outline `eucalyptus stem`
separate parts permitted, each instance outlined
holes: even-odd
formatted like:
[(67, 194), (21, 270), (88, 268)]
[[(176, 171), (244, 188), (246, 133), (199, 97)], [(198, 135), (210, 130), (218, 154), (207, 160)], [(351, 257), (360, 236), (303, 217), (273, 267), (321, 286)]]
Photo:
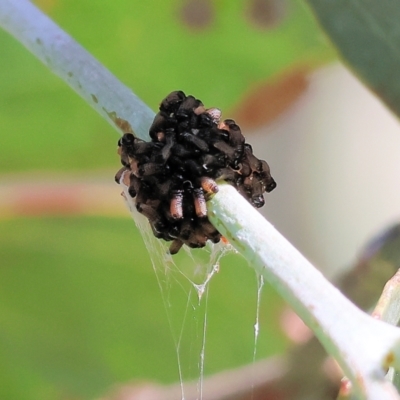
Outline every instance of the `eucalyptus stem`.
[[(220, 184), (220, 190), (208, 203), (209, 218), (215, 226), (248, 261), (250, 265), (265, 277), (280, 293), (314, 332), (330, 354), (334, 356), (353, 384), (354, 392), (361, 398), (385, 400), (400, 398), (392, 385), (384, 379), (386, 368), (391, 365), (400, 370), (400, 330), (371, 317), (361, 311), (334, 287), (267, 221), (230, 185)], [(0, 25), (22, 43), (50, 69), (64, 80), (116, 128), (121, 132), (132, 132), (143, 139), (148, 139), (148, 129), (154, 116), (153, 112), (103, 66), (45, 15), (27, 0), (0, 0)]]
[(385, 286), (381, 296), (372, 314), (375, 318), (380, 319), (384, 321), (393, 325), (398, 325), (400, 320), (400, 270), (398, 270), (394, 276), (387, 282)]
[(230, 185), (219, 184), (220, 191), (208, 202), (209, 218), (216, 227), (245, 258), (256, 271), (264, 276), (285, 299), (313, 331), (329, 353), (336, 359), (346, 375), (353, 383), (354, 392), (362, 398), (375, 399), (400, 399), (394, 387), (385, 381), (386, 368), (391, 364), (400, 367), (400, 329), (375, 319), (360, 310), (337, 289), (268, 222)]
[(12, 35), (47, 66), (50, 70), (61, 78), (67, 83), (112, 125), (116, 129), (121, 133), (131, 132), (143, 139), (148, 139), (148, 129), (154, 117), (154, 112), (129, 89), (123, 84), (97, 60), (39, 9), (28, 0), (0, 0), (0, 26)]

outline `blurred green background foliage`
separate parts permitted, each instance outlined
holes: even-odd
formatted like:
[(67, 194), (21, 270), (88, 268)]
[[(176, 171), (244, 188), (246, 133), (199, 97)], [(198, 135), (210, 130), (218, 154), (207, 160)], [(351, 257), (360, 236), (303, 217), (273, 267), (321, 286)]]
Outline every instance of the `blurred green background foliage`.
[[(139, 380), (173, 382), (178, 380), (176, 353), (161, 297), (148, 254), (139, 233), (123, 208), (104, 207), (106, 211), (93, 212), (89, 207), (71, 209), (71, 201), (79, 201), (72, 185), (68, 197), (60, 199), (67, 206), (53, 207), (29, 197), (37, 182), (56, 182), (56, 192), (66, 181), (109, 181), (111, 196), (118, 197), (118, 188), (112, 186), (114, 172), (119, 168), (116, 147), (117, 136), (111, 127), (61, 81), (44, 67), (14, 39), (0, 30), (1, 65), (0, 118), (0, 174), (3, 195), (11, 193), (22, 206), (10, 212), (9, 208), (0, 208), (0, 398), (10, 400), (91, 399), (104, 394), (115, 384)], [(155, 110), (160, 100), (172, 90), (180, 89), (201, 99), (207, 105), (232, 111), (256, 87), (299, 68), (311, 69), (334, 57), (309, 12), (300, 1), (212, 1), (156, 0), (151, 2), (119, 0), (111, 2), (40, 0), (35, 3)], [(220, 273), (213, 278), (210, 287), (205, 372), (209, 374), (251, 362), (253, 353), (257, 279), (240, 256), (230, 255), (222, 260)], [(287, 343), (276, 323), (282, 304), (270, 287), (266, 287), (262, 297), (261, 333), (256, 356), (260, 358), (285, 350)], [(184, 353), (182, 363), (198, 362), (198, 354)], [(177, 295), (176, 304), (185, 304), (186, 297)], [(55, 196), (53, 191), (48, 195), (45, 187), (42, 200)], [(185, 335), (186, 346), (190, 347), (193, 338)], [(92, 201), (97, 202), (102, 195), (97, 193)], [(195, 377), (184, 371), (186, 378)]]

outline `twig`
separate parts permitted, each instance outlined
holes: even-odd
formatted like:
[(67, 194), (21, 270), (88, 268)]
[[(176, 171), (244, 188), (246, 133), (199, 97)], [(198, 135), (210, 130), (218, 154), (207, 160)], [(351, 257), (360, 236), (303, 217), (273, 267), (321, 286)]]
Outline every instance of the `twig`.
[(80, 45), (28, 0), (0, 0), (0, 26), (17, 39), (52, 71), (66, 82), (114, 127), (121, 133), (134, 132), (136, 136), (148, 140), (148, 128), (154, 117), (154, 112)]
[(381, 399), (399, 399), (396, 390), (384, 380), (385, 368), (390, 364), (394, 364), (399, 368), (399, 352), (400, 338), (398, 329), (374, 319), (360, 310), (346, 298), (317, 271), (267, 220), (263, 219), (257, 211), (248, 205), (245, 199), (231, 186), (222, 184), (218, 193), (209, 201), (209, 219), (237, 250), (241, 252), (251, 265), (269, 281), (290, 304), (304, 321), (314, 332), (326, 349), (338, 362), (353, 384), (355, 393), (362, 398)]
[[(336, 289), (231, 186), (220, 184), (220, 190), (208, 204), (210, 218), (219, 231), (229, 239), (233, 246), (245, 256), (249, 263), (275, 287), (314, 332), (330, 354), (334, 356), (352, 382), (356, 394), (362, 398), (375, 399), (400, 399), (393, 386), (384, 380), (385, 368), (390, 365), (400, 368), (400, 330), (374, 319), (362, 312)], [(154, 114), (131, 92), (80, 46), (28, 1), (24, 0), (0, 0), (0, 24), (20, 41), (53, 71), (68, 83), (102, 115), (121, 131), (133, 130), (136, 135), (146, 139), (146, 132)]]
[(393, 325), (397, 325), (400, 320), (400, 269), (386, 284), (383, 291), (378, 303), (374, 310), (372, 316)]
[[(232, 381), (236, 381), (235, 375), (223, 375), (219, 374), (206, 378), (204, 384), (205, 392), (209, 391), (214, 394), (219, 393), (218, 400), (239, 398), (241, 400), (247, 399), (276, 398), (290, 400), (306, 398), (310, 400), (331, 399), (351, 399), (351, 386), (346, 378), (342, 380), (340, 397), (336, 397), (340, 379), (340, 370), (336, 368), (332, 362), (327, 370), (327, 354), (317, 339), (313, 338), (307, 342), (292, 349), (286, 357), (278, 360), (277, 366), (272, 360), (265, 360), (266, 364), (258, 363), (253, 367), (264, 374), (264, 381), (260, 380), (260, 386), (255, 390), (244, 381), (242, 387), (232, 386)], [(357, 262), (338, 279), (340, 289), (354, 302), (365, 310), (370, 309), (377, 301), (384, 285), (392, 277), (400, 263), (400, 225), (396, 225), (380, 232), (372, 238), (362, 251)], [(118, 395), (104, 398), (109, 400), (140, 399), (142, 394), (137, 385), (126, 384), (118, 389)], [(171, 393), (172, 386), (157, 387), (157, 393), (150, 391), (151, 395), (146, 396), (146, 400), (164, 400), (168, 398), (166, 393)], [(239, 367), (236, 371), (237, 376), (243, 376), (248, 367)], [(228, 396), (221, 394), (221, 388), (233, 388)], [(190, 383), (185, 384), (185, 395), (190, 399)], [(176, 393), (181, 389), (177, 384)], [(282, 371), (283, 359), (285, 363), (285, 367)], [(276, 372), (272, 376), (270, 370)], [(387, 287), (392, 287), (388, 282)], [(398, 281), (392, 282), (397, 285)], [(276, 376), (277, 371), (281, 372)], [(215, 386), (210, 383), (215, 382)], [(208, 396), (203, 399), (208, 400)]]
[[(204, 379), (204, 383), (203, 400), (227, 400), (242, 399), (247, 393), (249, 389), (249, 382), (254, 383), (254, 390), (264, 385), (270, 384), (282, 378), (286, 371), (286, 359), (283, 357), (272, 357), (265, 360), (259, 361), (254, 364), (245, 366), (235, 369), (220, 372)], [(98, 400), (175, 400), (180, 398), (181, 392), (180, 384), (176, 384), (161, 386), (157, 386), (150, 383), (142, 384), (133, 383), (117, 387), (113, 392)], [(198, 381), (185, 383), (185, 400), (198, 400)]]

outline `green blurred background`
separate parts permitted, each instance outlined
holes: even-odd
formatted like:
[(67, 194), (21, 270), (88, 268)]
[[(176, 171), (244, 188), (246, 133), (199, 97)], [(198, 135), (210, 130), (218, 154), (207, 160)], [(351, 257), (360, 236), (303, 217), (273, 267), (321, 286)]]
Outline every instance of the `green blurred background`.
[[(0, 130), (0, 389), (0, 398), (10, 400), (90, 399), (106, 394), (115, 384), (139, 381), (174, 382), (179, 379), (176, 352), (159, 288), (144, 243), (125, 209), (112, 177), (119, 167), (116, 151), (117, 133), (73, 92), (12, 38), (0, 30)], [(274, 95), (284, 98), (290, 90), (284, 82), (295, 71), (309, 71), (333, 57), (308, 9), (299, 1), (263, 0), (156, 0), (149, 2), (134, 0), (96, 1), (40, 0), (37, 5), (155, 110), (160, 100), (172, 90), (180, 89), (199, 98), (207, 105), (229, 110), (239, 110), (245, 98), (258, 103)], [(231, 254), (222, 260), (220, 272), (212, 280), (209, 291), (205, 374), (250, 363), (253, 357), (257, 286), (254, 273), (239, 256)], [(277, 324), (283, 305), (271, 287), (263, 290), (257, 359), (282, 351), (289, 345)], [(184, 378), (196, 378), (196, 372), (185, 370), (186, 366), (198, 363), (199, 353), (181, 353)], [(184, 334), (184, 347), (200, 340)], [(186, 295), (173, 298), (178, 308), (187, 301)], [(180, 317), (172, 317), (174, 326), (180, 326)], [(284, 103), (275, 113), (285, 108)]]

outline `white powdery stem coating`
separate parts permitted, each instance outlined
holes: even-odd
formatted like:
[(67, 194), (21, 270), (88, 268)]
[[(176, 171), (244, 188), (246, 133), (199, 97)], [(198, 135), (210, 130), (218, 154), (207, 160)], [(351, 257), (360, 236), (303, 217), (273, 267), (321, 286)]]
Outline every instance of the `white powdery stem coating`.
[[(330, 354), (334, 356), (352, 383), (357, 394), (365, 398), (396, 399), (400, 398), (392, 386), (385, 383), (384, 376), (386, 372), (382, 365), (392, 362), (398, 364), (398, 350), (400, 339), (399, 329), (375, 319), (360, 310), (346, 298), (316, 270), (306, 258), (302, 255), (230, 185), (220, 184), (218, 193), (208, 202), (209, 219), (216, 227), (259, 273), (263, 275), (296, 311), (303, 320), (314, 332)], [(373, 392), (384, 397), (371, 397)]]
[(17, 39), (52, 71), (66, 82), (95, 109), (115, 128), (121, 133), (132, 131), (138, 137), (148, 140), (148, 129), (155, 115), (153, 111), (146, 105), (128, 88), (124, 85), (89, 53), (28, 0), (0, 0), (0, 26)]

